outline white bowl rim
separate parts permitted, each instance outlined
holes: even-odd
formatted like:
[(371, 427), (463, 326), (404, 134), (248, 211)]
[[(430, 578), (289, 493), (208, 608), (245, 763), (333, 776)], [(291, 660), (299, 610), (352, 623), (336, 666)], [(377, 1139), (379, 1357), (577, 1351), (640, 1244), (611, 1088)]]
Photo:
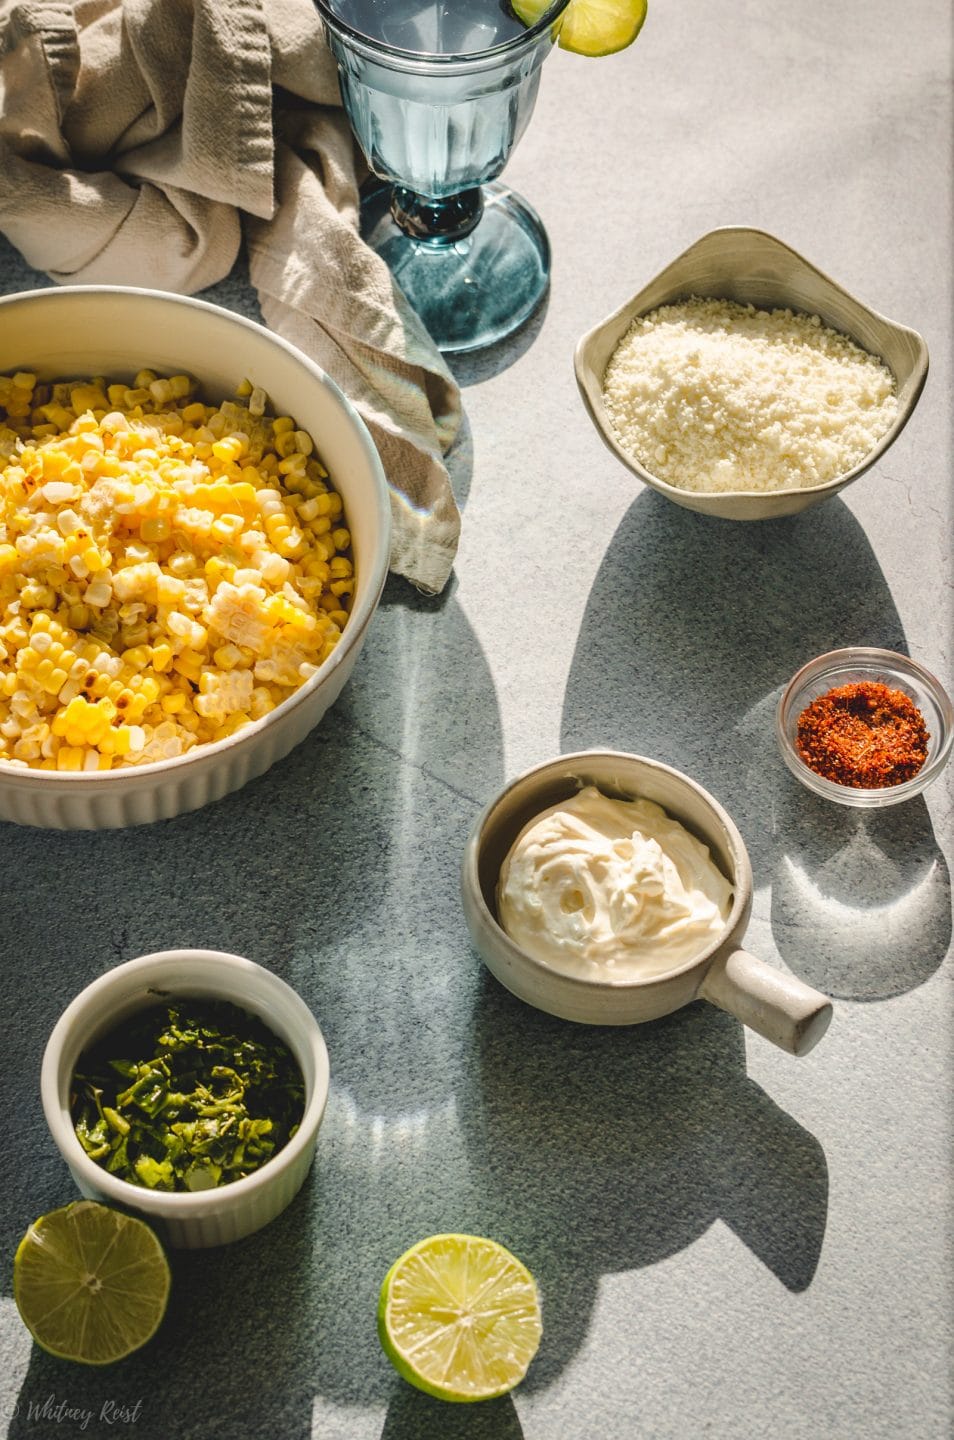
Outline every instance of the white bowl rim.
[(331, 390), (354, 425), (371, 464), (382, 523), (370, 573), (378, 572), (378, 580), (350, 613), (340, 642), (315, 673), (263, 718), (251, 722), (223, 740), (200, 743), (181, 756), (104, 771), (49, 771), (0, 763), (0, 779), (15, 775), (18, 784), (81, 786), (131, 784), (136, 777), (157, 775), (230, 750), (281, 721), (336, 670), (370, 623), (387, 579), (390, 550), (391, 511), (389, 493), (380, 457), (362, 418), (334, 380), (298, 348), (264, 326), (226, 308), (188, 296), (141, 287), (112, 285), (54, 286), (0, 296), (0, 324), (3, 307), (27, 301), (55, 301), (58, 297), (92, 294), (134, 296), (176, 304), (209, 313), (265, 337), (304, 366), (319, 383)]
[[(933, 672), (909, 655), (879, 647), (849, 646), (825, 652), (804, 663), (785, 686), (779, 698), (775, 713), (776, 736), (782, 757), (789, 769), (807, 788), (823, 798), (828, 798), (847, 806), (877, 808), (895, 804), (919, 794), (933, 782), (944, 768), (954, 747), (954, 706), (943, 685)], [(820, 675), (838, 668), (909, 671), (932, 696), (947, 725), (947, 739), (928, 763), (915, 775), (897, 785), (880, 787), (854, 787), (842, 785), (828, 779), (806, 765), (790, 742), (784, 727), (783, 717), (796, 691), (808, 673)]]
[[(90, 1187), (108, 1196), (111, 1201), (164, 1219), (173, 1211), (181, 1218), (236, 1208), (270, 1184), (280, 1172), (287, 1171), (313, 1142), (327, 1103), (330, 1084), (330, 1068), (326, 1043), (314, 1015), (300, 995), (285, 980), (256, 962), (229, 952), (184, 947), (151, 953), (122, 963), (101, 974), (74, 997), (52, 1029), (42, 1059), (40, 1085), (43, 1108), (50, 1132), (68, 1166), (83, 1176)], [(220, 964), (223, 973), (255, 974), (291, 1007), (302, 1027), (302, 1048), (309, 1050), (315, 1065), (315, 1085), (295, 1135), (254, 1173), (220, 1187), (196, 1192), (150, 1190), (117, 1177), (92, 1161), (78, 1140), (66, 1106), (62, 1104), (56, 1077), (65, 1044), (72, 1034), (77, 1017), (100, 995), (108, 996), (118, 982), (154, 971), (157, 962), (187, 961), (191, 957)], [(233, 997), (234, 1004), (255, 1013), (240, 997)]]
[[(676, 486), (657, 476), (620, 445), (612, 428), (593, 412), (593, 419), (602, 434), (626, 466), (652, 487), (669, 496), (683, 497), (689, 495), (703, 503), (803, 495), (823, 496), (830, 491), (837, 492), (870, 468), (898, 437), (913, 414), (927, 378), (930, 363), (927, 343), (919, 332), (873, 309), (787, 243), (763, 228), (741, 225), (723, 225), (706, 232), (662, 268), (630, 297), (581, 336), (576, 345), (574, 357), (576, 371), (581, 383), (591, 376), (601, 392), (603, 379), (596, 376), (584, 359), (584, 350), (594, 338), (630, 309), (636, 297), (652, 286), (664, 273), (685, 260), (697, 249), (715, 236), (729, 234), (758, 236), (783, 250), (837, 293), (881, 323), (914, 340), (919, 359), (912, 372), (913, 387), (909, 403), (871, 450), (851, 469), (816, 486), (789, 486), (766, 490), (738, 490), (698, 491)], [(629, 318), (633, 321), (649, 311), (634, 311)], [(863, 348), (852, 335), (848, 339)], [(789, 306), (796, 313), (808, 313)], [(875, 356), (888, 368), (882, 356)]]
[[(480, 914), (511, 956), (550, 982), (589, 992), (625, 992), (656, 987), (705, 965), (736, 933), (744, 923), (754, 884), (750, 860), (742, 835), (728, 813), (709, 791), (676, 766), (631, 752), (593, 748), (557, 756), (532, 766), (506, 783), (485, 806), (472, 827), (465, 851), (463, 879)], [(555, 768), (595, 759), (634, 761), (674, 777), (693, 791), (714, 813), (725, 829), (741, 873), (731, 880), (733, 891), (732, 907), (720, 933), (690, 959), (659, 974), (621, 979), (599, 979), (558, 970), (525, 950), (510, 937), (488, 906), (480, 883), (478, 862), (482, 833), (488, 819), (501, 802), (518, 787), (535, 777), (542, 779)]]

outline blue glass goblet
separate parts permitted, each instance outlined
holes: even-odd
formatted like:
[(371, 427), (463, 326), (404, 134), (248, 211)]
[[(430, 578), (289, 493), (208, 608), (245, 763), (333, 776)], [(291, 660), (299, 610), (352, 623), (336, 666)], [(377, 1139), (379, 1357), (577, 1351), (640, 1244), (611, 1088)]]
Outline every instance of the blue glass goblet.
[(549, 243), (539, 217), (523, 199), (496, 180), (528, 122), (535, 102), (542, 62), (552, 47), (567, 0), (555, 0), (539, 21), (527, 27), (504, 0), (316, 0), (338, 68), (343, 104), (371, 171), (386, 183), (370, 193), (362, 208), (362, 235), (385, 261), (441, 350), (451, 352), (482, 348), (505, 338), (528, 319), (546, 292), (550, 267)]

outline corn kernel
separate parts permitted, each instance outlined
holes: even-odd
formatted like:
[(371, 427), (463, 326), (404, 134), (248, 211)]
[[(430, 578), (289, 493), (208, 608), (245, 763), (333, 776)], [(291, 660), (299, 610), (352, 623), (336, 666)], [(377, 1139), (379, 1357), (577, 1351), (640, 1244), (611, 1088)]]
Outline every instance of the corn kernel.
[(171, 667), (174, 655), (172, 647), (164, 641), (153, 645), (151, 652), (151, 664), (156, 673), (163, 673)]
[(224, 544), (228, 544), (237, 537), (244, 527), (244, 521), (241, 516), (229, 515), (221, 515), (212, 525), (210, 531), (213, 538)]
[(245, 451), (245, 446), (238, 436), (232, 435), (216, 441), (212, 445), (212, 454), (218, 459), (224, 462), (236, 462)]
[(216, 648), (213, 654), (214, 666), (223, 671), (230, 671), (243, 662), (244, 656), (241, 648), (231, 643)]
[(130, 747), (130, 736), (129, 727), (121, 725), (110, 730), (101, 743), (99, 748), (104, 754), (113, 755), (121, 757), (129, 753)]
[(102, 577), (88, 585), (85, 594), (85, 603), (98, 609), (102, 609), (108, 605), (113, 593), (111, 583)]
[(173, 660), (173, 669), (197, 685), (201, 672), (203, 660), (202, 655), (186, 648)]
[[(0, 464), (5, 483), (0, 489), (0, 567), (0, 754), (9, 765), (94, 770), (185, 753), (192, 745), (221, 739), (272, 709), (317, 668), (336, 643), (354, 583), (349, 559), (333, 553), (350, 547), (339, 496), (330, 490), (312, 438), (287, 415), (263, 420), (268, 397), (249, 380), (239, 388), (248, 408), (229, 400), (216, 409), (195, 401), (193, 379), (145, 369), (129, 387), (100, 378), (36, 387), (36, 376), (0, 377), (0, 396), (13, 426), (0, 435), (22, 436), (18, 453)], [(80, 502), (96, 486), (97, 501), (91, 507)], [(207, 464), (210, 477), (201, 477), (195, 462)]]
[(289, 484), (304, 476), (306, 463), (305, 458), (297, 452), (292, 452), (279, 462), (279, 473), (286, 477)]
[(104, 411), (108, 409), (109, 403), (107, 396), (97, 385), (75, 385), (70, 392), (70, 402), (77, 416), (88, 410), (93, 411), (100, 409)]
[(155, 543), (169, 538), (171, 531), (171, 526), (169, 520), (161, 516), (144, 518), (140, 527), (140, 533), (144, 542)]

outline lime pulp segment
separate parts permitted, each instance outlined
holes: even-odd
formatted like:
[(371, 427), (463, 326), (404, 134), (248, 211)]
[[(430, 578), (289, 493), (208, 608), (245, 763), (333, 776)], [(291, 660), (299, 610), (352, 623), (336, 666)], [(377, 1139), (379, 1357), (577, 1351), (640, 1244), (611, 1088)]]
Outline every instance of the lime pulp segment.
[(537, 1288), (525, 1266), (497, 1242), (473, 1236), (449, 1234), (431, 1237), (408, 1250), (390, 1269), (382, 1286), (378, 1314), (379, 1335), (386, 1354), (403, 1378), (433, 1396), (449, 1401), (472, 1402), (505, 1394), (522, 1380), (541, 1340), (542, 1329)]
[(22, 1319), (39, 1345), (55, 1356), (93, 1365), (112, 1363), (139, 1348), (152, 1337), (164, 1315), (170, 1287), (170, 1272), (164, 1252), (152, 1229), (142, 1221), (99, 1203), (83, 1200), (54, 1211), (33, 1222), (20, 1242), (14, 1261), (14, 1297)]

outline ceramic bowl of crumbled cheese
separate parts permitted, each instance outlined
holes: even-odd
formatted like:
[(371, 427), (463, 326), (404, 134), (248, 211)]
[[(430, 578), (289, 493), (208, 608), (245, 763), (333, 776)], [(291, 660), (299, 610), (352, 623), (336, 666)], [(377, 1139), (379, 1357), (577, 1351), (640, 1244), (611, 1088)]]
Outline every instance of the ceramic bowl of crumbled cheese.
[(607, 446), (645, 483), (684, 507), (728, 519), (769, 519), (793, 514), (841, 490), (872, 466), (900, 434), (917, 404), (928, 370), (927, 346), (917, 332), (875, 313), (774, 236), (748, 227), (725, 227), (706, 234), (621, 307), (580, 339), (575, 355), (576, 376), (589, 413)]

